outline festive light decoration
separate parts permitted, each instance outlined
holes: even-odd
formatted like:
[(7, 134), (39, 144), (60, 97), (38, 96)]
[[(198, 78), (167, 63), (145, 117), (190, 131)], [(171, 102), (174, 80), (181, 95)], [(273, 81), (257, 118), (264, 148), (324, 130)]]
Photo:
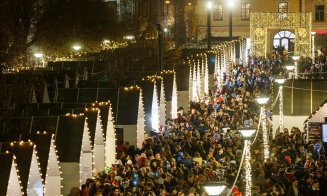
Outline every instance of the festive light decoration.
[(145, 119), (144, 114), (145, 116), (144, 109), (143, 98), (142, 89), (138, 89), (140, 90), (139, 94), (138, 109), (137, 127), (137, 139), (136, 137), (137, 142), (137, 146), (138, 148), (142, 148), (142, 142), (144, 141), (145, 127)]
[(208, 62), (208, 57), (205, 53), (204, 55), (204, 59), (203, 57), (204, 61), (204, 83), (203, 81), (204, 85), (204, 93), (207, 94), (209, 93), (209, 77)]
[(300, 56), (292, 56), (292, 58), (294, 61), (294, 75), (295, 79), (298, 79), (298, 68), (297, 63), (298, 65), (298, 61), (300, 58)]
[(88, 125), (87, 120), (87, 116), (84, 120), (84, 126), (83, 130), (82, 143), (80, 157), (80, 164), (79, 162), (80, 170), (80, 185), (84, 184), (84, 183), (88, 178), (92, 178), (93, 155), (93, 151), (92, 149), (91, 142)]
[(153, 129), (157, 132), (159, 132), (159, 111), (158, 100), (158, 96), (156, 84), (156, 81), (154, 81), (154, 85), (152, 101), (151, 114), (151, 125), (152, 129)]
[(192, 101), (197, 101), (199, 100), (197, 92), (198, 92), (197, 89), (198, 91), (197, 86), (197, 75), (196, 70), (196, 66), (194, 63), (193, 68), (193, 72), (192, 77), (193, 75), (192, 88)]
[(267, 121), (265, 111), (265, 109), (263, 105), (261, 108), (262, 111), (261, 112), (262, 116), (263, 114), (262, 119), (262, 129), (263, 137), (264, 153), (264, 160), (265, 162), (269, 159), (270, 153), (269, 147), (270, 149), (269, 144), (269, 137), (267, 127)]
[(189, 61), (189, 102), (193, 100), (193, 79), (192, 66), (190, 60)]
[(11, 155), (13, 156), (10, 173), (7, 189), (7, 194), (8, 196), (13, 195), (21, 196), (24, 194), (23, 191), (22, 183), (20, 178), (19, 171), (17, 164), (16, 157), (15, 155)]
[(178, 101), (177, 86), (176, 77), (176, 73), (174, 72), (173, 84), (172, 95), (171, 109), (171, 113), (172, 119), (176, 119), (178, 117), (177, 113)]
[(102, 125), (101, 118), (100, 109), (96, 108), (97, 114), (96, 126), (95, 133), (93, 151), (93, 164), (94, 162), (93, 171), (93, 175), (96, 175), (97, 171), (102, 171), (105, 166), (105, 148), (104, 131)]
[(161, 79), (160, 83), (160, 87), (161, 91), (160, 89), (159, 105), (159, 125), (165, 125), (166, 115), (166, 108), (165, 91), (164, 86), (163, 79)]
[(247, 196), (251, 196), (252, 194), (252, 190), (251, 192), (252, 187), (252, 183), (251, 168), (251, 159), (250, 142), (249, 140), (245, 140), (244, 142), (245, 148), (244, 147), (245, 153), (245, 174), (246, 190), (245, 195)]
[(63, 188), (61, 185), (62, 176), (60, 175), (62, 174), (60, 165), (59, 161), (59, 157), (58, 157), (55, 143), (54, 134), (52, 134), (51, 142), (49, 151), (49, 155), (47, 164), (47, 168), (45, 181), (44, 190), (44, 195), (46, 196), (57, 195), (61, 195), (61, 188)]
[(114, 124), (113, 114), (112, 110), (112, 106), (110, 103), (109, 107), (107, 124), (107, 128), (105, 144), (105, 163), (107, 167), (111, 167), (112, 164), (115, 164), (116, 160), (116, 136)]

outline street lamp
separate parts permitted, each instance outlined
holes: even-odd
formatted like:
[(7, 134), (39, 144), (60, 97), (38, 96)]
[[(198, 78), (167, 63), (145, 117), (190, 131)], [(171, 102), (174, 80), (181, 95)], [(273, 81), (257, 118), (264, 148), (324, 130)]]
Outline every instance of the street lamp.
[[(245, 172), (246, 194), (244, 195), (252, 195), (251, 193), (252, 185), (251, 166), (251, 154), (250, 147), (251, 145), (250, 140), (252, 136), (256, 131), (256, 129), (252, 128), (243, 128), (239, 129), (239, 131), (242, 135), (244, 139), (244, 149), (245, 167)], [(242, 164), (241, 162), (240, 164)]]
[(269, 157), (269, 139), (267, 127), (267, 121), (265, 111), (265, 104), (268, 102), (269, 98), (265, 96), (260, 96), (256, 98), (256, 100), (261, 107), (261, 113), (260, 111), (261, 116), (260, 119), (262, 119), (262, 128), (263, 136), (264, 154), (264, 161), (266, 162)]
[(79, 51), (81, 48), (81, 46), (79, 45), (73, 45), (72, 47), (75, 51)]
[(39, 67), (41, 59), (43, 58), (44, 54), (42, 53), (34, 53), (34, 55), (37, 59), (37, 67)]
[(213, 5), (212, 1), (208, 0), (210, 1), (207, 1), (207, 44), (208, 50), (211, 50), (211, 13), (213, 6)]
[(290, 63), (289, 63), (285, 65), (285, 67), (288, 72), (288, 77), (291, 78), (292, 77), (292, 73), (290, 73), (294, 70), (295, 66), (294, 64)]
[(311, 57), (312, 59), (313, 64), (315, 61), (315, 36), (316, 32), (311, 32), (312, 42), (312, 47), (311, 45), (312, 51)]
[(221, 195), (221, 194), (225, 189), (227, 186), (228, 185), (224, 182), (206, 182), (203, 186), (206, 192), (209, 196), (213, 195), (217, 196)]
[(229, 11), (229, 37), (231, 41), (232, 39), (232, 35), (233, 37), (232, 32), (232, 10), (234, 6), (235, 3), (234, 0), (230, 0), (228, 1)]
[(283, 126), (283, 121), (284, 123), (283, 118), (283, 85), (286, 79), (281, 77), (276, 77), (275, 80), (275, 82), (279, 84), (279, 93), (278, 91), (279, 99), (279, 131), (282, 132), (284, 127)]
[(300, 56), (292, 56), (292, 58), (294, 61), (295, 66), (294, 69), (294, 76), (296, 80), (298, 77), (298, 68), (297, 67), (298, 61), (300, 58)]

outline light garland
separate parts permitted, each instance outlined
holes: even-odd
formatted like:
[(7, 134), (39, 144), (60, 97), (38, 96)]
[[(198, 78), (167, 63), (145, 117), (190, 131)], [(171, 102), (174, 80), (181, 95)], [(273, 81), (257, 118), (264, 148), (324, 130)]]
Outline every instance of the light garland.
[[(13, 153), (12, 155), (12, 162), (11, 167), (10, 174), (8, 182), (7, 191), (7, 195), (15, 195), (19, 196), (24, 195), (22, 184), (19, 173), (19, 170), (17, 164), (16, 157)], [(6, 152), (7, 155), (10, 152)]]
[(105, 149), (105, 163), (107, 167), (111, 167), (112, 164), (115, 164), (116, 160), (116, 136), (114, 122), (112, 109), (112, 105), (110, 103), (108, 110), (107, 128), (106, 130)]
[(140, 89), (139, 93), (138, 110), (137, 127), (137, 131), (136, 129), (137, 135), (136, 139), (137, 143), (136, 145), (138, 148), (142, 148), (142, 142), (144, 141), (145, 127), (145, 116), (144, 109), (143, 96), (142, 89)]
[(283, 110), (283, 87), (281, 84), (279, 87), (279, 124), (280, 132), (282, 132), (284, 128)]
[(197, 88), (197, 75), (196, 70), (196, 66), (194, 63), (193, 68), (193, 72), (192, 77), (193, 75), (192, 88), (192, 101), (198, 101)]
[(193, 80), (192, 71), (192, 67), (190, 63), (189, 68), (189, 94), (188, 92), (189, 96), (189, 101), (190, 103), (193, 99)]
[[(44, 188), (44, 195), (61, 195), (61, 190), (63, 187), (61, 184), (62, 178), (62, 174), (59, 159), (57, 152), (55, 143), (54, 134), (52, 134), (51, 137), (49, 150), (49, 154), (47, 164), (46, 174)], [(56, 185), (58, 185), (58, 189), (56, 189)]]
[(208, 60), (209, 60), (207, 55), (205, 55), (204, 60), (205, 61), (204, 64), (204, 92), (205, 94), (209, 94), (209, 75), (208, 64)]
[(177, 109), (178, 105), (178, 99), (177, 86), (176, 77), (176, 73), (174, 73), (173, 78), (173, 85), (172, 94), (171, 111), (171, 115), (172, 119), (176, 119), (178, 117), (177, 113), (178, 107)]
[(105, 153), (104, 132), (101, 119), (100, 109), (96, 108), (97, 110), (97, 117), (95, 131), (94, 143), (93, 150), (93, 161), (94, 165), (93, 170), (93, 175), (97, 175), (96, 174), (97, 171), (101, 171), (104, 167), (105, 169)]
[(156, 82), (154, 82), (153, 93), (152, 101), (151, 114), (151, 125), (152, 129), (153, 129), (157, 132), (159, 132), (159, 112), (158, 99), (158, 95), (157, 91)]
[(245, 174), (246, 190), (245, 195), (247, 196), (251, 196), (252, 194), (252, 190), (251, 192), (252, 186), (252, 179), (251, 170), (251, 155), (250, 146), (250, 142), (249, 140), (245, 140), (244, 142), (245, 148)]
[(261, 110), (262, 110), (261, 113), (263, 115), (262, 118), (262, 125), (263, 137), (264, 153), (264, 159), (265, 163), (269, 158), (270, 154), (269, 150), (270, 152), (269, 141), (269, 137), (267, 127), (267, 121), (266, 117), (267, 118), (265, 113), (265, 109), (262, 105)]
[(163, 79), (161, 79), (160, 84), (160, 89), (159, 106), (159, 125), (165, 125), (166, 115), (166, 107), (165, 92)]
[(202, 72), (201, 74), (201, 68), (200, 70), (201, 65), (200, 65), (201, 63), (199, 59), (197, 61), (196, 74), (196, 78), (197, 82), (196, 85), (197, 89), (197, 93), (198, 101), (202, 99), (202, 93), (201, 84), (202, 86), (201, 76)]
[(84, 184), (85, 180), (88, 178), (92, 178), (92, 174), (93, 158), (93, 150), (91, 145), (91, 141), (89, 131), (87, 120), (87, 117), (85, 117), (84, 122), (83, 134), (82, 139), (82, 143), (80, 155), (80, 164), (79, 162), (80, 170), (80, 185)]

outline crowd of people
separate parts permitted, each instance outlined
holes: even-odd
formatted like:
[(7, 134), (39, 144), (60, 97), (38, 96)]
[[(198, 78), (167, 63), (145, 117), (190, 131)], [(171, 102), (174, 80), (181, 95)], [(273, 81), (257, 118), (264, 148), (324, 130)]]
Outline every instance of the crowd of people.
[[(205, 195), (203, 184), (209, 181), (225, 181), (228, 185), (225, 192), (235, 196), (244, 194), (245, 190), (244, 178), (245, 172), (243, 168), (238, 178), (236, 178), (239, 166), (241, 163), (244, 141), (238, 129), (244, 127), (257, 127), (259, 122), (259, 107), (256, 103), (255, 98), (262, 93), (271, 94), (274, 76), (283, 73), (282, 60), (279, 55), (271, 55), (270, 58), (252, 58), (247, 66), (240, 65), (232, 67), (224, 79), (223, 85), (215, 81), (215, 85), (207, 97), (199, 102), (190, 102), (190, 109), (178, 108), (178, 119), (168, 119), (158, 132), (154, 130), (147, 134), (141, 149), (135, 147), (127, 142), (117, 147), (117, 163), (99, 174), (92, 179), (88, 179), (82, 187), (79, 194), (83, 196), (134, 195)], [(263, 158), (263, 150), (262, 137), (260, 133), (251, 146), (252, 183), (253, 195), (320, 196), (327, 196), (327, 181), (326, 144), (322, 144), (320, 139), (309, 142), (305, 141), (304, 133), (298, 128), (294, 127), (289, 130), (286, 128), (278, 133), (273, 140), (270, 136), (270, 158), (265, 162)], [(271, 111), (267, 110), (267, 118), (271, 118)], [(232, 186), (236, 179), (236, 185)]]

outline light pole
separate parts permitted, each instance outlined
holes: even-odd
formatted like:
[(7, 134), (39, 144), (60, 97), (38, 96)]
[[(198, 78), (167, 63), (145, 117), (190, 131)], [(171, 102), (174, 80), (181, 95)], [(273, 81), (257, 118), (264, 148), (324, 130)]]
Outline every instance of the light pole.
[(208, 1), (207, 2), (207, 44), (208, 50), (211, 50), (211, 15), (213, 4), (210, 0)]
[(315, 64), (315, 36), (316, 32), (311, 32), (312, 42), (312, 47), (311, 45), (312, 51), (310, 52), (312, 52), (311, 56), (313, 64), (314, 62)]
[(75, 51), (79, 51), (81, 48), (81, 46), (79, 45), (73, 45), (72, 47)]
[(279, 84), (279, 93), (278, 91), (279, 99), (279, 131), (282, 132), (284, 128), (283, 125), (284, 125), (283, 116), (283, 85), (286, 79), (284, 78), (279, 77), (278, 79), (276, 76), (275, 81), (275, 82)]
[(221, 194), (225, 189), (227, 186), (228, 185), (224, 182), (206, 182), (203, 186), (206, 192), (209, 196), (217, 196), (221, 195)]
[(34, 56), (36, 57), (37, 61), (37, 67), (40, 67), (40, 62), (44, 55), (43, 53), (35, 53)]
[[(252, 181), (251, 170), (251, 154), (250, 147), (251, 145), (250, 140), (252, 136), (256, 131), (256, 129), (252, 128), (241, 128), (243, 129), (239, 129), (239, 131), (242, 135), (244, 139), (244, 147), (245, 165), (245, 172), (246, 194), (244, 195), (248, 196), (251, 196)], [(242, 164), (241, 162), (240, 164)]]
[(230, 0), (228, 1), (229, 11), (229, 39), (231, 40), (233, 39), (232, 30), (232, 10), (234, 6), (234, 0)]
[(300, 56), (292, 56), (292, 58), (294, 61), (295, 66), (294, 69), (294, 76), (296, 80), (298, 77), (298, 68), (297, 64), (298, 66), (298, 61), (300, 58)]
[(260, 119), (262, 119), (262, 132), (263, 136), (264, 154), (264, 161), (266, 162), (269, 157), (270, 153), (269, 144), (269, 137), (267, 127), (267, 123), (265, 111), (265, 104), (268, 102), (269, 98), (265, 96), (260, 96), (256, 98), (256, 100), (260, 106), (261, 112), (260, 114), (262, 115)]
[(292, 64), (286, 64), (285, 67), (289, 74), (288, 75), (289, 79), (293, 78), (292, 77), (292, 73), (290, 73), (294, 70), (295, 66)]

